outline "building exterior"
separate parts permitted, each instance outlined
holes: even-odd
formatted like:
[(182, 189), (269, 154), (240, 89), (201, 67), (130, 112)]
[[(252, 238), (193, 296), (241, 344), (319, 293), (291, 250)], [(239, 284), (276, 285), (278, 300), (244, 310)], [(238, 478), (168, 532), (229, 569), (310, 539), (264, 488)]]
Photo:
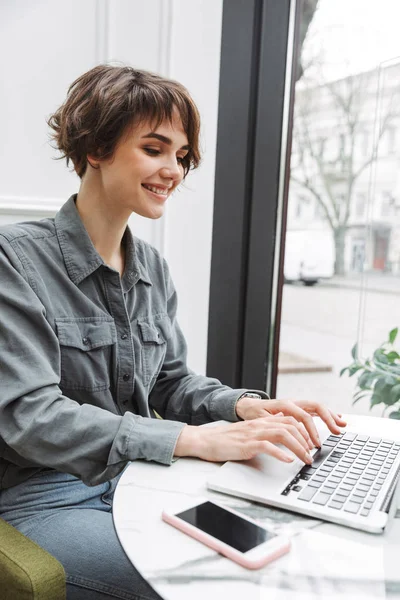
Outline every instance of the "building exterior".
[(321, 230), (334, 238), (336, 253), (336, 274), (376, 270), (400, 274), (400, 63), (393, 63), (382, 68), (348, 77), (341, 80), (318, 85), (300, 81), (296, 91), (288, 214), (288, 230)]

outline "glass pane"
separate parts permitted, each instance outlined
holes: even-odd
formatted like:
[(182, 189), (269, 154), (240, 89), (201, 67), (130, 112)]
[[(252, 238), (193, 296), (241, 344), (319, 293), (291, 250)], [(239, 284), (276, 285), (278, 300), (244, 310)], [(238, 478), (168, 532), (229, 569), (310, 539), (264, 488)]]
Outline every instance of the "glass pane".
[[(369, 413), (371, 400), (374, 404), (370, 414), (377, 416), (394, 412), (400, 406), (400, 385), (397, 393), (395, 385), (400, 383), (399, 340), (378, 350), (389, 337), (389, 332), (400, 326), (400, 176), (398, 167), (400, 154), (400, 59), (387, 59), (400, 54), (400, 40), (390, 33), (393, 27), (392, 20), (400, 15), (398, 3), (386, 0), (380, 12), (371, 0), (347, 2), (305, 2), (301, 26), (304, 38), (296, 87), (284, 275), (277, 396), (283, 398), (307, 398), (322, 401), (340, 412)], [(352, 364), (360, 369), (349, 378), (349, 370), (340, 376), (342, 369)], [(362, 396), (353, 406), (354, 394), (360, 390)]]

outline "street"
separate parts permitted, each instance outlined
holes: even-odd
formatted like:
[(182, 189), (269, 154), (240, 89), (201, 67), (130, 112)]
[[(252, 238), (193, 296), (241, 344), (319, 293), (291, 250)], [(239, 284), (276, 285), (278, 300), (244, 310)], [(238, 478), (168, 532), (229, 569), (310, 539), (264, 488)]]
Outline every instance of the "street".
[(307, 398), (321, 401), (337, 411), (378, 416), (382, 415), (383, 405), (377, 406), (370, 412), (368, 399), (364, 399), (352, 407), (352, 397), (358, 376), (351, 378), (345, 375), (339, 379), (339, 371), (352, 362), (351, 349), (358, 340), (361, 356), (368, 357), (387, 338), (390, 330), (400, 325), (400, 288), (398, 293), (392, 289), (379, 289), (367, 285), (364, 290), (360, 282), (355, 281), (353, 286), (337, 287), (330, 282), (320, 283), (313, 287), (307, 287), (301, 284), (284, 285), (283, 294), (282, 317), (280, 344), (280, 351), (288, 352), (332, 366), (332, 372), (279, 374), (277, 396), (281, 398)]

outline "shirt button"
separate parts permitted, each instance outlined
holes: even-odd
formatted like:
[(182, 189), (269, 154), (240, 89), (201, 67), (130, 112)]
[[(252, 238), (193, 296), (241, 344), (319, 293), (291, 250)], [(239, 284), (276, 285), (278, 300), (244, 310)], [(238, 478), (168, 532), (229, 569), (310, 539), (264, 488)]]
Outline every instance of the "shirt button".
[(84, 337), (82, 340), (82, 341), (84, 345), (88, 345), (89, 343), (89, 339), (88, 337)]
[(130, 375), (128, 374), (124, 374), (123, 376), (123, 380), (126, 381), (128, 381), (130, 379)]
[(127, 339), (128, 335), (125, 333), (121, 335), (121, 339), (123, 340)]

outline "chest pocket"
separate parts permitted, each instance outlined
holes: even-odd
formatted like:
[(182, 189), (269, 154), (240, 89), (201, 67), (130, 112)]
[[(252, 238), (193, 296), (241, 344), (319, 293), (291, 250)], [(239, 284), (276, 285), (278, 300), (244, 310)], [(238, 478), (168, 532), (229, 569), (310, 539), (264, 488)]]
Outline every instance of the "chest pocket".
[(61, 388), (92, 391), (104, 390), (110, 388), (110, 375), (112, 364), (112, 348), (117, 339), (115, 324), (113, 320), (106, 317), (89, 317), (85, 318), (56, 318), (56, 328), (60, 346), (61, 356)]
[(166, 355), (167, 343), (172, 334), (171, 322), (167, 314), (163, 315), (156, 315), (148, 319), (138, 320), (138, 326), (140, 334), (141, 346), (141, 358), (143, 378), (144, 385), (149, 385), (151, 381), (156, 379), (160, 371)]

